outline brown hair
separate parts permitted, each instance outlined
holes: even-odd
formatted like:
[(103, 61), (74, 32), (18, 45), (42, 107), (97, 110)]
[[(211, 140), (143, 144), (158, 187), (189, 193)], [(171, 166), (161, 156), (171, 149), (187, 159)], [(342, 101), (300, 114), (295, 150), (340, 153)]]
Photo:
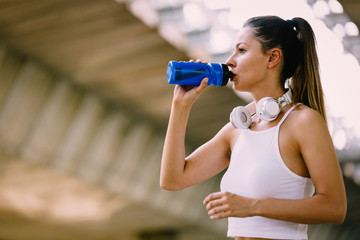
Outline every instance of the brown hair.
[(319, 112), (326, 122), (326, 116), (324, 102), (324, 97), (320, 79), (319, 69), (319, 65), (316, 48), (316, 42), (314, 33), (309, 23), (302, 18), (297, 17), (286, 21), (276, 16), (263, 16), (251, 18), (245, 22), (244, 27), (249, 27), (253, 29), (254, 37), (261, 43), (263, 52), (266, 52), (271, 49), (277, 47), (281, 49), (283, 53), (283, 67), (281, 75), (281, 83), (284, 87), (286, 79), (290, 79), (290, 87), (292, 91), (292, 99), (294, 103), (302, 103)]

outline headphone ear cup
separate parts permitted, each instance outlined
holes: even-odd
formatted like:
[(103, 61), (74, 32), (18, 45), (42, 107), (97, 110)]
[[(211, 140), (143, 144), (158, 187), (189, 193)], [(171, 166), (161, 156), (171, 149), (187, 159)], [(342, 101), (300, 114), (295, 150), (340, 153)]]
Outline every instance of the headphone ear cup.
[(265, 121), (271, 121), (275, 120), (278, 116), (280, 112), (280, 107), (276, 100), (270, 97), (266, 97), (259, 100), (256, 106), (256, 113), (259, 118)]
[(231, 113), (230, 116), (230, 121), (235, 128), (246, 129), (250, 127), (252, 120), (251, 114), (247, 108), (243, 106), (239, 106), (235, 108), (234, 108)]

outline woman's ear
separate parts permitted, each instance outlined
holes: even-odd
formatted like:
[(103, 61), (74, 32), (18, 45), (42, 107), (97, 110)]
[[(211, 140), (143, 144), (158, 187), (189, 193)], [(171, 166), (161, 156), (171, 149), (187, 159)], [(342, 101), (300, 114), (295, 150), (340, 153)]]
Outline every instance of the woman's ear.
[(269, 51), (268, 67), (271, 68), (272, 68), (278, 65), (282, 58), (282, 51), (278, 48), (274, 48)]

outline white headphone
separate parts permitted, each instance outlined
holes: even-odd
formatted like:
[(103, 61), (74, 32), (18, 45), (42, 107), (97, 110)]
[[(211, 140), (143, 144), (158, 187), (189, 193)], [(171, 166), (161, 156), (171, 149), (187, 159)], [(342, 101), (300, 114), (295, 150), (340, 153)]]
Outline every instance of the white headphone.
[(291, 98), (292, 96), (290, 87), (287, 92), (281, 97), (277, 99), (274, 99), (270, 97), (266, 97), (261, 99), (255, 106), (255, 102), (252, 102), (246, 106), (239, 106), (233, 109), (230, 115), (230, 121), (235, 128), (240, 128), (244, 129), (249, 128), (252, 122), (252, 117), (256, 113), (259, 118), (265, 121), (271, 121), (275, 120), (278, 116), (282, 107), (286, 106), (292, 102)]

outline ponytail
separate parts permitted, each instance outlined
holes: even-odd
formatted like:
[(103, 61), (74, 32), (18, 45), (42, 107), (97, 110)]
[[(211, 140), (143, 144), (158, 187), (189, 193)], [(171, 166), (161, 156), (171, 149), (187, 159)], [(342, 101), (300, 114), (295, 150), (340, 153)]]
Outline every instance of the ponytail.
[(319, 112), (326, 122), (326, 117), (323, 92), (320, 80), (319, 65), (316, 48), (315, 36), (311, 27), (307, 21), (302, 18), (295, 18), (286, 21), (276, 16), (262, 16), (251, 18), (245, 22), (244, 27), (248, 27), (252, 28), (255, 38), (261, 43), (264, 53), (269, 50), (277, 47), (281, 49), (283, 53), (283, 67), (281, 75), (281, 83), (284, 87), (286, 79), (290, 79), (290, 87), (292, 91), (292, 101), (295, 103), (302, 103)]
[(297, 35), (301, 45), (301, 53), (298, 66), (295, 71), (290, 82), (290, 86), (293, 94), (292, 99), (294, 103), (302, 103), (314, 109), (319, 112), (326, 122), (326, 115), (324, 101), (324, 96), (320, 79), (319, 67), (319, 63), (317, 55), (316, 46), (316, 42), (314, 33), (311, 27), (308, 22), (301, 18), (294, 18), (289, 21), (294, 27), (298, 34)]

